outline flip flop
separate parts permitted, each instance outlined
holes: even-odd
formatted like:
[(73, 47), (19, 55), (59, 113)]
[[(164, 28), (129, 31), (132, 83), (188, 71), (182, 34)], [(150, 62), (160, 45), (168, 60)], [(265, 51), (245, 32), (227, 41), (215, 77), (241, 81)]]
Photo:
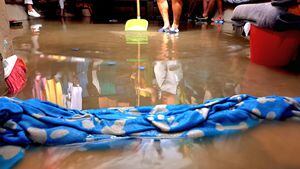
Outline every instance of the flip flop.
[(218, 18), (212, 18), (211, 20), (216, 23), (219, 24), (223, 24), (224, 23), (224, 19), (220, 17), (216, 17)]
[(168, 28), (163, 28), (163, 27), (159, 29), (158, 32), (167, 33), (168, 33), (170, 29)]
[(199, 21), (204, 22), (209, 21), (209, 19), (206, 15), (206, 17), (197, 17), (196, 15), (195, 19)]
[(179, 29), (177, 28), (170, 28), (168, 33), (171, 34), (178, 34), (179, 33)]

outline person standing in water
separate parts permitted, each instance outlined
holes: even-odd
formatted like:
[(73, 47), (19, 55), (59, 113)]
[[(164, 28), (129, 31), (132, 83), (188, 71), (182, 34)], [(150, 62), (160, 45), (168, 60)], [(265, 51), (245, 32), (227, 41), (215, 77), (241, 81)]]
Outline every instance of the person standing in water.
[(220, 22), (224, 22), (223, 15), (223, 4), (222, 0), (203, 0), (203, 11), (202, 18), (198, 18), (203, 21), (208, 21), (209, 19), (208, 17), (212, 10), (215, 4), (215, 1), (217, 1), (217, 5), (218, 15), (216, 18), (213, 18), (210, 20)]
[(161, 32), (165, 32), (167, 33), (174, 34), (179, 33), (179, 26), (180, 18), (182, 10), (182, 6), (183, 4), (182, 0), (172, 0), (173, 21), (172, 25), (170, 24), (168, 12), (168, 4), (167, 0), (157, 0), (158, 7), (163, 19), (164, 25), (164, 26), (157, 31)]
[(33, 1), (31, 0), (24, 0), (24, 4), (26, 5), (28, 15), (32, 17), (36, 17), (36, 18), (40, 17), (40, 14), (36, 12), (34, 8), (33, 7)]

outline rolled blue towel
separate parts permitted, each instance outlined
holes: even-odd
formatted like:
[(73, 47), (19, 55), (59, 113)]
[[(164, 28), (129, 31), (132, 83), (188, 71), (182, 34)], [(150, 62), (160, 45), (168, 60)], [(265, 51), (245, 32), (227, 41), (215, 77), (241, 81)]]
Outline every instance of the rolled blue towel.
[[(49, 146), (54, 145), (65, 145), (75, 143), (92, 143), (97, 141), (110, 140), (115, 141), (120, 139), (141, 138), (167, 139), (211, 137), (220, 135), (238, 133), (254, 127), (266, 120), (273, 120), (300, 119), (300, 98), (280, 97), (282, 96), (255, 97), (243, 94), (230, 97), (213, 99), (208, 101), (203, 104), (193, 105), (164, 105), (133, 107), (124, 107), (108, 108), (84, 110), (83, 111), (67, 109), (52, 103), (33, 99), (23, 101), (15, 98), (0, 98), (0, 168), (9, 168), (24, 156), (24, 148), (31, 147), (37, 145)], [(13, 148), (6, 146), (13, 146)]]

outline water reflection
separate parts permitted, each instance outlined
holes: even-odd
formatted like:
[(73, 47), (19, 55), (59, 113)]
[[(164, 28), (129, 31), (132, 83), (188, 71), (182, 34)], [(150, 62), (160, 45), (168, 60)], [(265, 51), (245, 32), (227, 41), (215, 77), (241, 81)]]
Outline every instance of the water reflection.
[[(177, 56), (176, 38), (173, 36), (164, 35), (163, 38), (163, 42), (161, 47), (160, 54), (156, 57), (155, 58), (153, 71), (154, 71), (156, 81), (155, 85), (157, 90), (157, 96), (158, 100), (161, 100), (161, 103), (166, 104), (172, 104), (179, 103), (178, 101), (180, 97), (179, 95), (180, 93), (180, 88), (179, 84), (182, 83), (183, 75), (182, 66)], [(170, 41), (171, 45), (170, 49), (168, 48), (168, 44)]]
[[(88, 74), (91, 63), (90, 59), (78, 57), (69, 57), (58, 55), (49, 55), (45, 56), (41, 54), (39, 60), (43, 60), (41, 67), (37, 65), (33, 82), (32, 96), (39, 99), (48, 101), (59, 105), (68, 108), (82, 110), (82, 102), (83, 97), (87, 97), (95, 95), (95, 91), (87, 91), (93, 89), (89, 86), (88, 79)], [(54, 67), (50, 64), (52, 63), (59, 67)]]
[(34, 24), (30, 26), (30, 27), (32, 34), (31, 38), (32, 42), (32, 53), (37, 54), (43, 54), (39, 51), (37, 50), (40, 48), (38, 40), (39, 40), (40, 30), (40, 29), (42, 26), (42, 24)]
[[(133, 65), (133, 72), (131, 75), (136, 91), (137, 97), (137, 101), (138, 105), (143, 104), (172, 104), (179, 103), (179, 85), (183, 78), (183, 73), (181, 64), (177, 57), (176, 38), (175, 36), (171, 36), (164, 34), (162, 38), (158, 52), (153, 61), (152, 60), (142, 61), (138, 55), (137, 63)], [(145, 58), (142, 53), (142, 58)], [(139, 45), (138, 48), (139, 51)]]
[[(75, 57), (59, 55), (48, 55), (40, 54), (37, 59), (32, 59), (31, 64), (35, 65), (35, 76), (33, 79), (32, 97), (37, 98), (55, 103), (66, 108), (81, 109), (85, 108), (84, 105), (88, 108), (124, 106), (146, 105), (153, 104), (168, 104), (195, 103), (201, 101), (201, 97), (184, 77), (183, 69), (184, 65), (178, 56), (178, 37), (175, 36), (163, 35), (157, 55), (153, 59), (145, 57), (140, 50), (141, 47), (138, 47), (138, 57), (135, 61), (133, 58), (125, 63), (108, 60), (80, 57)], [(119, 74), (120, 72), (129, 68), (131, 72)], [(129, 99), (135, 95), (135, 99)], [(50, 65), (56, 65), (55, 67)]]
[[(241, 74), (236, 70), (239, 63), (239, 58), (235, 57), (226, 60), (227, 66), (225, 72), (231, 74), (221, 78), (219, 74), (208, 62), (219, 62), (218, 58), (213, 58), (204, 50), (201, 54), (206, 58), (192, 59), (182, 59), (183, 54), (181, 47), (184, 43), (180, 37), (164, 34), (155, 35), (155, 39), (158, 43), (148, 43), (149, 39), (148, 34), (138, 34), (138, 36), (126, 36), (126, 45), (132, 49), (135, 56), (123, 61), (117, 58), (105, 59), (84, 56), (94, 50), (83, 50), (82, 53), (80, 48), (72, 48), (73, 54), (78, 56), (68, 56), (60, 54), (44, 54), (39, 51), (39, 40), (41, 25), (41, 23), (31, 27), (33, 31), (32, 38), (32, 55), (28, 58), (31, 65), (31, 75), (32, 91), (31, 97), (27, 95), (28, 91), (24, 91), (24, 97), (29, 98), (33, 97), (52, 102), (67, 108), (78, 109), (83, 109), (105, 107), (150, 105), (161, 104), (193, 104), (200, 103), (208, 99), (240, 93), (239, 82), (234, 78), (230, 78), (236, 74)], [(228, 50), (221, 45), (228, 42), (219, 41), (220, 33), (205, 40), (204, 45), (215, 45), (215, 47), (221, 47)], [(93, 53), (101, 55), (101, 49), (98, 49)], [(150, 45), (153, 52), (145, 50)]]
[[(111, 61), (104, 61), (101, 59), (93, 59), (78, 57), (71, 57), (59, 55), (40, 55), (39, 60), (35, 64), (35, 77), (31, 80), (33, 80), (32, 96), (31, 97), (52, 102), (64, 107), (75, 109), (92, 108), (118, 106), (129, 106), (130, 104), (120, 97), (116, 97), (117, 94), (126, 96), (126, 90), (127, 82), (130, 82), (130, 77), (120, 77), (128, 79), (123, 81), (117, 81), (116, 77), (118, 76), (118, 67), (113, 65)], [(88, 103), (88, 106), (84, 107), (84, 103)], [(55, 64), (55, 67), (51, 66)], [(27, 91), (24, 91), (25, 94)]]
[(116, 65), (116, 63), (112, 61), (103, 61), (98, 67), (97, 71), (94, 75), (94, 79), (98, 79), (93, 81), (98, 81), (97, 85), (100, 90), (99, 105), (101, 107), (110, 107), (125, 106), (129, 106), (129, 104), (124, 97), (121, 96), (122, 94), (126, 95), (129, 93), (127, 88), (126, 90), (126, 86), (130, 87), (132, 87), (125, 84), (127, 83), (131, 84), (130, 83), (129, 75), (120, 77), (120, 75), (118, 75), (119, 70), (121, 65)]
[[(141, 36), (132, 41), (141, 41), (146, 44), (134, 44), (124, 43), (124, 37), (123, 33), (114, 34), (113, 31), (108, 33), (107, 28), (103, 26), (104, 31), (98, 31), (97, 25), (86, 25), (86, 29), (68, 21), (68, 29), (58, 29), (52, 24), (64, 27), (66, 20), (62, 20), (62, 24), (44, 22), (33, 24), (31, 34), (31, 40), (16, 39), (19, 51), (24, 53), (24, 57), (28, 63), (30, 68), (28, 73), (30, 82), (19, 96), (25, 99), (34, 97), (50, 101), (69, 108), (75, 107), (83, 109), (105, 107), (165, 104), (190, 104), (201, 103), (208, 99), (238, 94), (244, 91), (248, 91), (252, 94), (262, 93), (269, 84), (263, 84), (257, 92), (250, 90), (241, 89), (241, 83), (245, 86), (245, 77), (249, 75), (246, 70), (249, 63), (248, 56), (248, 45), (241, 39), (237, 39), (231, 34), (224, 31), (226, 25), (216, 25), (222, 27), (222, 31), (218, 32), (213, 25), (203, 25), (201, 30), (184, 32), (180, 37), (148, 32), (146, 36)], [(282, 87), (275, 93), (292, 93)], [(72, 100), (72, 94), (78, 96), (81, 100)], [(271, 75), (273, 71), (260, 70), (257, 74), (261, 71)], [(90, 31), (95, 30), (95, 34), (88, 36)], [(110, 39), (107, 43), (98, 39)], [(118, 25), (108, 29), (119, 29)], [(76, 42), (82, 42), (83, 46), (79, 46)], [(296, 77), (292, 74), (289, 78)], [(298, 80), (293, 80), (293, 84)], [(23, 46), (31, 43), (32, 45)], [(249, 76), (254, 77), (253, 73)], [(76, 102), (77, 107), (73, 106)]]

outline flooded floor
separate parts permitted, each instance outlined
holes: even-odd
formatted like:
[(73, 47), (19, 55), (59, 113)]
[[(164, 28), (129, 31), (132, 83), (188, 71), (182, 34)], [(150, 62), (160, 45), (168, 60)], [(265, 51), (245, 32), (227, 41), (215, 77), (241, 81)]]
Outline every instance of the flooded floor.
[[(168, 104), (188, 104), (201, 103), (207, 99), (243, 93), (259, 96), (271, 95), (300, 96), (300, 74), (292, 73), (282, 70), (268, 68), (250, 63), (249, 58), (249, 41), (234, 34), (230, 23), (222, 26), (200, 25), (188, 28), (177, 36), (157, 33), (158, 26), (150, 26), (150, 30), (146, 33), (131, 34), (123, 32), (124, 25), (118, 24), (92, 24), (87, 21), (53, 21), (35, 20), (24, 24), (24, 28), (18, 31), (19, 36), (13, 39), (15, 53), (24, 59), (28, 68), (27, 83), (23, 91), (16, 96), (23, 99), (36, 98), (53, 102), (65, 107), (79, 109), (86, 109), (104, 107)], [(296, 140), (300, 139), (300, 124), (291, 122), (281, 122), (277, 123), (266, 124), (240, 135), (219, 137), (214, 139), (197, 140), (129, 140), (94, 149), (94, 151), (86, 151), (85, 145), (76, 145), (68, 147), (57, 147), (32, 150), (27, 152), (24, 160), (20, 162), (16, 168), (32, 169), (47, 168), (181, 168), (283, 168), (300, 168), (300, 163), (297, 156), (300, 152), (300, 145)]]
[(298, 142), (300, 138), (299, 131), (299, 124), (288, 122), (281, 122), (276, 124), (264, 124), (255, 129), (242, 134), (231, 136), (222, 136), (214, 139), (198, 140), (163, 140), (159, 141), (144, 139), (146, 140), (130, 140), (113, 143), (104, 146), (94, 145), (89, 145), (94, 150), (86, 151), (85, 145), (77, 145), (65, 147), (56, 147), (32, 150), (27, 152), (25, 157), (16, 168), (19, 169), (78, 169), (82, 168), (95, 169), (117, 169), (122, 168), (139, 169), (143, 168), (150, 169), (200, 169), (247, 169), (249, 168), (262, 169), (270, 168), (275, 169), (296, 169), (300, 167), (298, 156), (300, 152), (300, 146)]

